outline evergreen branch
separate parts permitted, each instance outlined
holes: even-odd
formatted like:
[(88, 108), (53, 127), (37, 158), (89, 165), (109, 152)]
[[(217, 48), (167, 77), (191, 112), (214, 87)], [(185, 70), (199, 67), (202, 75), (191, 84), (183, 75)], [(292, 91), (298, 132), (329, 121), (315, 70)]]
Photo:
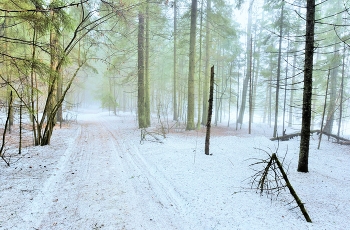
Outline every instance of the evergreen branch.
[(79, 5), (81, 5), (85, 3), (87, 3), (91, 0), (83, 0), (77, 3), (71, 3), (66, 5), (55, 7), (41, 8), (43, 7), (38, 6), (37, 5), (35, 9), (28, 9), (18, 10), (14, 10), (4, 9), (0, 8), (0, 12), (13, 13), (17, 13), (34, 12), (45, 12), (58, 11), (66, 8), (73, 7), (79, 7)]

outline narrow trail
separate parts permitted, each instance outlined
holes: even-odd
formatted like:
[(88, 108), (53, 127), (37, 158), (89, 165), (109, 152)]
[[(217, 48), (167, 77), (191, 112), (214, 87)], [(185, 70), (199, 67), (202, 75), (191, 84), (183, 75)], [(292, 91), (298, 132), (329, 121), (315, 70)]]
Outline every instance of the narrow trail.
[(138, 153), (138, 149), (129, 142), (117, 125), (111, 126), (108, 120), (96, 119), (96, 120), (79, 122), (81, 126), (76, 136), (60, 160), (55, 173), (47, 179), (41, 190), (34, 199), (25, 216), (31, 216), (23, 221), (24, 229), (152, 229), (181, 229), (188, 214), (184, 213), (182, 200), (170, 183), (161, 175), (156, 175), (155, 171), (151, 172), (154, 167), (148, 164)]

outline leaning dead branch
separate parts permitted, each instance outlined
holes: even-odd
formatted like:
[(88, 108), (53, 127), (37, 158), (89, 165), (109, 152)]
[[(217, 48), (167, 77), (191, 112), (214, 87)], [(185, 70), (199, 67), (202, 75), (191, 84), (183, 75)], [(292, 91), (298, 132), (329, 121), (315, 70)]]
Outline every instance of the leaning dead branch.
[(269, 156), (269, 158), (264, 160), (260, 160), (257, 162), (250, 165), (251, 166), (260, 164), (267, 165), (261, 170), (257, 170), (255, 174), (251, 177), (252, 181), (252, 188), (254, 187), (259, 190), (261, 194), (265, 192), (269, 195), (279, 195), (281, 191), (285, 190), (287, 187), (289, 191), (293, 197), (305, 218), (307, 222), (312, 222), (302, 202), (296, 193), (289, 180), (285, 171), (283, 167), (283, 162), (280, 161), (275, 152), (271, 155), (265, 151)]

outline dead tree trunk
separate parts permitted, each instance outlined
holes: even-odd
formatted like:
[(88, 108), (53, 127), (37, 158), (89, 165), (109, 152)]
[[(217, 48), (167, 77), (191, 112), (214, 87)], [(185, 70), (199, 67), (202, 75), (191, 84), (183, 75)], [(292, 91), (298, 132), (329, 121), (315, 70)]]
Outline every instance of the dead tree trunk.
[(272, 157), (276, 162), (281, 173), (291, 194), (297, 203), (299, 207), (307, 222), (312, 222), (305, 208), (303, 203), (300, 199), (296, 193), (294, 189), (290, 183), (288, 178), (285, 172), (281, 163), (277, 157), (276, 154), (273, 154)]
[(207, 155), (211, 155), (209, 154), (210, 136), (211, 120), (212, 116), (213, 100), (214, 81), (214, 66), (211, 67), (210, 85), (210, 90), (209, 99), (208, 114), (206, 127), (207, 127), (206, 133), (205, 144), (205, 154)]
[[(251, 164), (251, 166), (256, 165), (263, 163), (267, 163), (266, 167), (256, 173), (252, 178), (252, 186), (256, 185), (256, 187), (261, 193), (265, 192), (268, 194), (273, 194), (277, 193), (277, 196), (286, 186), (293, 197), (305, 218), (307, 222), (312, 222), (305, 208), (303, 203), (300, 199), (296, 193), (289, 180), (281, 162), (279, 160), (275, 152), (271, 155), (267, 153), (269, 156), (269, 158)], [(271, 172), (272, 175), (269, 175), (269, 172)], [(282, 182), (282, 177), (283, 179), (285, 183)]]
[(20, 113), (19, 124), (19, 154), (21, 154), (22, 146), (22, 122), (23, 124), (22, 119), (23, 114), (22, 116), (23, 108), (22, 102), (21, 100), (19, 107), (20, 112), (18, 113)]

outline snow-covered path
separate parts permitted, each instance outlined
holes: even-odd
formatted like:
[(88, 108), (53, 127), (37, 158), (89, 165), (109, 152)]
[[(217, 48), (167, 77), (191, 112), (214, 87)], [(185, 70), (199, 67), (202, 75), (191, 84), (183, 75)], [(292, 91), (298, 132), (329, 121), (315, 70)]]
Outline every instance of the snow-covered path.
[[(58, 164), (58, 169), (51, 177), (47, 179), (42, 189), (34, 199), (25, 216), (29, 217), (20, 228), (26, 229), (30, 226), (35, 229), (48, 229), (53, 228), (62, 229), (66, 227), (70, 229), (89, 229), (101, 227), (112, 229), (180, 229), (179, 218), (184, 225), (185, 214), (181, 216), (181, 207), (170, 183), (158, 173), (157, 177), (150, 171), (153, 167), (146, 163), (137, 150), (128, 143), (127, 137), (120, 132), (117, 124), (112, 124), (106, 120), (100, 118), (93, 121), (82, 121), (77, 135), (72, 141)], [(162, 213), (161, 219), (158, 213)]]

